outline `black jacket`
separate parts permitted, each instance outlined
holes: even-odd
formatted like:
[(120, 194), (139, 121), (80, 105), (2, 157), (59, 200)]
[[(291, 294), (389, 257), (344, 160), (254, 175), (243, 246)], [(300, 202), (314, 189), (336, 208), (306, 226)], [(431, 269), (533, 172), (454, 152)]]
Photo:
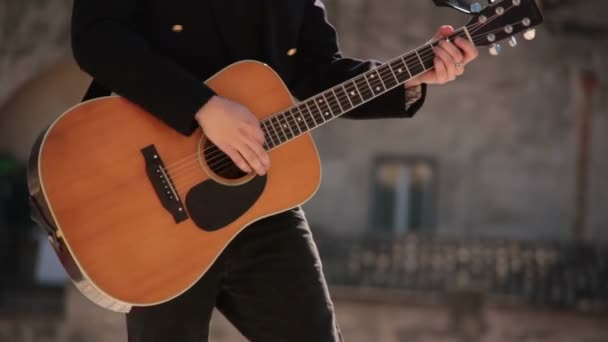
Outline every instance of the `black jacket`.
[[(244, 32), (250, 28), (239, 25), (238, 15), (248, 15), (238, 12), (237, 0), (75, 0), (72, 21), (72, 45), (75, 58), (81, 68), (95, 78), (98, 83), (144, 108), (181, 133), (190, 135), (197, 126), (193, 116), (215, 92), (201, 83), (223, 68), (247, 55), (240, 43)], [(335, 29), (326, 20), (324, 5), (320, 0), (258, 0), (263, 8), (263, 39), (264, 61), (276, 70), (296, 98), (305, 99), (379, 65), (374, 61), (363, 61), (343, 57), (339, 50)], [(405, 111), (405, 92), (401, 86), (387, 94), (349, 113), (347, 117), (360, 119), (411, 116), (423, 105), (424, 97)]]

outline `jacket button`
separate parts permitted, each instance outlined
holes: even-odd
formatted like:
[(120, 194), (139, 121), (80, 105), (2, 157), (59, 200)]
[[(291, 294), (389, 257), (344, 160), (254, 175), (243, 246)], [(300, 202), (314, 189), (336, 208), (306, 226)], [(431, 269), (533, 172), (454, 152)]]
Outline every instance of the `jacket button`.
[(177, 24), (172, 26), (172, 31), (177, 33), (182, 32), (184, 28), (183, 25)]
[(288, 50), (287, 53), (288, 56), (293, 56), (297, 54), (297, 50), (296, 48), (292, 48)]

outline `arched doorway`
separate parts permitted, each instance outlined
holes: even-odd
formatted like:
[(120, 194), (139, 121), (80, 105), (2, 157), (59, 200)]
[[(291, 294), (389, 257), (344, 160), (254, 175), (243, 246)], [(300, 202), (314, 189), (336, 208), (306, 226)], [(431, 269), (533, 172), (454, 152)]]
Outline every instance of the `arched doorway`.
[(80, 70), (70, 58), (56, 64), (22, 86), (10, 96), (7, 102), (0, 106), (0, 152), (7, 152), (16, 156), (19, 160), (24, 161), (29, 157), (30, 150), (36, 138), (52, 121), (68, 109), (79, 102), (91, 78)]

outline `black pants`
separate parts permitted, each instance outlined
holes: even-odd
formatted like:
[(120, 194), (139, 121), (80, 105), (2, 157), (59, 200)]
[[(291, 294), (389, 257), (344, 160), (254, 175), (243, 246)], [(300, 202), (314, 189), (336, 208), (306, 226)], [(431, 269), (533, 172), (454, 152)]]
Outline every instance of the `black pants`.
[(154, 307), (134, 308), (127, 316), (129, 342), (201, 342), (208, 341), (209, 323), (213, 308), (217, 307), (236, 328), (249, 340), (263, 342), (335, 342), (342, 341), (323, 274), (318, 253), (303, 212), (299, 209), (285, 212), (257, 222), (247, 228), (233, 240), (218, 260), (199, 282), (184, 294), (174, 300)]

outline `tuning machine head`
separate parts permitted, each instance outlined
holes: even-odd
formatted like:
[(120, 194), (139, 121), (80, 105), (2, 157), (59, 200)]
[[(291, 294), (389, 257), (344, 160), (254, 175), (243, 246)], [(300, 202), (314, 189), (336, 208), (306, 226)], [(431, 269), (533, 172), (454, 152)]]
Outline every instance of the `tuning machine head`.
[(508, 43), (511, 47), (515, 48), (518, 44), (517, 39), (513, 36), (512, 36), (508, 39)]
[(470, 8), (470, 12), (473, 13), (477, 13), (481, 12), (482, 7), (481, 6), (479, 3), (475, 2), (476, 3), (471, 4)]
[(535, 39), (536, 35), (536, 30), (532, 28), (527, 30), (526, 31), (523, 35), (523, 37), (527, 40), (531, 40)]
[(502, 50), (502, 46), (498, 43), (494, 43), (490, 46), (489, 51), (489, 53), (494, 56), (497, 56), (501, 54)]

